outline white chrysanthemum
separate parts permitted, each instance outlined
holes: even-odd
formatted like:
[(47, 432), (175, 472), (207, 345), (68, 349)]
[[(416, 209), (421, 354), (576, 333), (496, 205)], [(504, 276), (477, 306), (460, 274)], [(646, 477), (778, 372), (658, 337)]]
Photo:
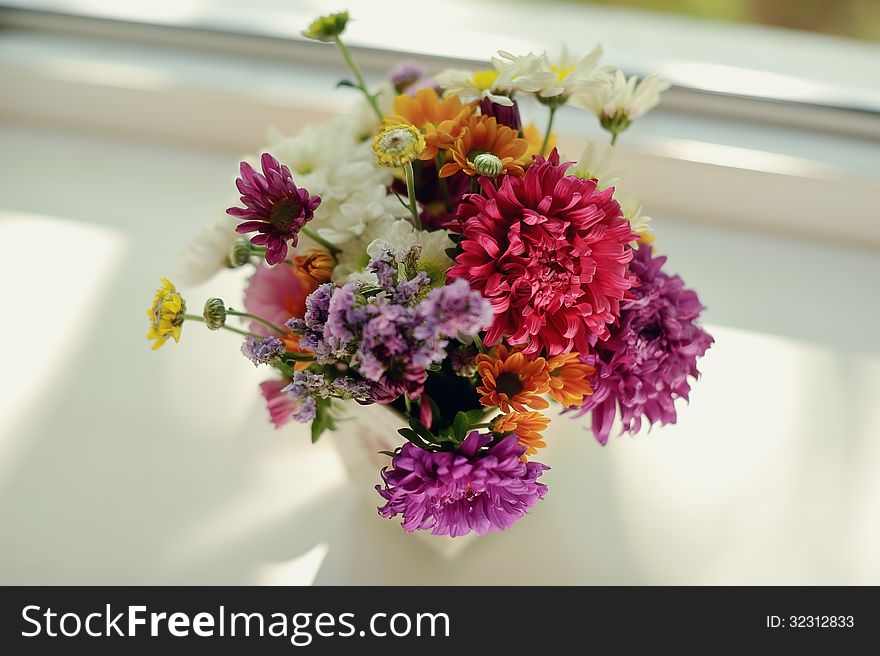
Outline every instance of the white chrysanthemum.
[(376, 253), (381, 249), (381, 245), (387, 244), (397, 253), (402, 255), (408, 252), (414, 244), (420, 244), (421, 250), (417, 267), (421, 271), (425, 271), (433, 284), (444, 284), (446, 273), (453, 263), (446, 253), (446, 249), (455, 246), (445, 231), (441, 230), (432, 232), (416, 231), (408, 221), (403, 219), (388, 220), (384, 219), (371, 223), (358, 238), (345, 245), (337, 256), (337, 265), (333, 273), (333, 281), (340, 284), (350, 280), (359, 280), (368, 284), (377, 284), (376, 274), (364, 271), (364, 267), (369, 263), (371, 253)]
[(614, 119), (622, 116), (631, 121), (648, 112), (659, 104), (661, 93), (671, 87), (668, 82), (653, 74), (639, 81), (636, 76), (627, 78), (619, 69), (612, 74), (604, 76), (609, 84), (591, 89), (572, 97), (572, 104), (590, 110), (601, 119)]
[(597, 64), (603, 53), (601, 46), (597, 46), (586, 56), (579, 58), (571, 54), (564, 45), (559, 58), (552, 58), (546, 53), (539, 55), (529, 54), (522, 57), (500, 50), (492, 62), (500, 72), (499, 79), (512, 90), (534, 94), (543, 99), (564, 98), (608, 84)]
[(567, 173), (583, 179), (597, 179), (597, 187), (600, 191), (616, 185), (628, 171), (624, 170), (611, 170), (614, 147), (609, 145), (601, 146), (593, 142), (588, 142), (578, 162)]
[(625, 196), (617, 199), (620, 205), (624, 216), (630, 223), (632, 230), (642, 236), (650, 235), (651, 225), (651, 217), (642, 214), (642, 209), (641, 204), (637, 198), (632, 196)]
[[(339, 116), (324, 124), (307, 128), (294, 137), (283, 137), (276, 132), (271, 134), (268, 151), (290, 168), (297, 185), (308, 189), (310, 194), (320, 196), (322, 201), (308, 227), (322, 237), (335, 244), (342, 244), (358, 237), (370, 221), (383, 217), (392, 218), (407, 214), (396, 197), (386, 191), (393, 179), (393, 173), (389, 169), (377, 166), (369, 142), (362, 139), (363, 133), (369, 131), (368, 138), (379, 124), (374, 115), (370, 120), (356, 107), (352, 112)], [(304, 237), (303, 242), (312, 243)]]
[(171, 269), (173, 279), (183, 285), (195, 286), (206, 282), (228, 265), (230, 251), (234, 242), (239, 236), (235, 231), (236, 221), (224, 213), (211, 225), (201, 230), (183, 249)]
[(445, 93), (458, 95), (464, 101), (488, 99), (497, 104), (505, 106), (510, 106), (514, 103), (508, 96), (510, 89), (501, 85), (506, 83), (506, 79), (500, 77), (499, 70), (491, 70), (471, 71), (452, 69), (442, 72), (434, 78), (436, 83), (443, 89)]

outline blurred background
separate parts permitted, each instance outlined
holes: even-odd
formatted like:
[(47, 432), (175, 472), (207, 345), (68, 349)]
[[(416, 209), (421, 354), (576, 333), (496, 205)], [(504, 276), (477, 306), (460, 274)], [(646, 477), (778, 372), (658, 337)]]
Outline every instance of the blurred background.
[[(145, 309), (183, 244), (231, 203), (239, 157), (261, 150), (269, 125), (288, 133), (347, 109), (357, 96), (334, 85), (346, 74), (334, 49), (297, 36), (313, 17), (340, 8), (334, 0), (0, 0), (0, 288), (3, 300), (0, 350), (0, 583), (240, 584), (880, 584), (880, 345), (880, 215), (880, 2), (787, 0), (541, 2), (440, 0), (421, 6), (387, 0), (352, 0), (348, 42), (374, 84), (403, 58), (432, 70), (483, 65), (495, 50), (588, 50), (601, 41), (608, 60), (632, 74), (660, 73), (674, 84), (659, 108), (636, 123), (619, 141), (616, 164), (629, 170), (624, 184), (654, 219), (657, 247), (706, 304), (705, 323), (717, 342), (702, 362), (703, 376), (676, 424), (599, 446), (577, 422), (553, 421), (545, 454), (551, 491), (529, 516), (508, 532), (480, 538), (450, 561), (376, 515), (374, 491), (349, 479), (330, 438), (312, 446), (304, 429), (271, 429), (256, 386), (264, 377), (240, 356), (235, 337), (186, 328), (181, 342), (150, 353)], [(605, 140), (592, 116), (567, 108), (558, 116), (559, 143), (569, 159), (577, 158), (587, 139)], [(195, 307), (209, 296), (237, 299), (241, 275), (229, 271), (204, 286), (183, 290)], [(542, 107), (525, 107), (531, 118), (543, 126)]]

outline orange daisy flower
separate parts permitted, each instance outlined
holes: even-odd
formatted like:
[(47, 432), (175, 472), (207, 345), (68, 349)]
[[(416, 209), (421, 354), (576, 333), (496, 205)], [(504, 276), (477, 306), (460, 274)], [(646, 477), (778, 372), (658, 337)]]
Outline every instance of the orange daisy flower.
[(526, 448), (525, 455), (531, 455), (537, 452), (538, 448), (546, 447), (542, 433), (549, 425), (550, 419), (537, 412), (512, 412), (505, 415), (500, 416), (493, 420), (491, 430), (496, 433), (505, 434), (516, 434), (519, 438), (520, 444)]
[(419, 129), (425, 137), (426, 146), (420, 155), (420, 160), (430, 160), (437, 156), (439, 150), (449, 148), (461, 134), (467, 117), (472, 114), (477, 103), (463, 104), (458, 96), (450, 95), (442, 99), (433, 88), (426, 88), (419, 91), (414, 97), (404, 94), (397, 96), (394, 101), (395, 116), (385, 120), (397, 123), (408, 123)]
[(440, 170), (439, 177), (448, 177), (462, 170), (469, 176), (475, 176), (477, 173), (473, 159), (479, 154), (488, 153), (496, 156), (502, 163), (501, 174), (512, 174), (522, 177), (524, 173), (523, 168), (527, 161), (525, 155), (528, 148), (528, 142), (518, 137), (518, 132), (506, 126), (498, 124), (494, 117), (470, 115), (464, 124), (462, 133), (448, 151), (453, 161), (447, 161)]
[[(530, 123), (523, 127), (523, 138), (528, 142), (528, 147), (525, 154), (527, 161), (531, 161), (533, 156), (540, 154), (540, 150), (543, 142), (543, 134), (534, 123)], [(546, 150), (545, 157), (551, 153), (556, 144), (556, 140), (555, 133), (551, 133)]]
[(541, 395), (550, 391), (550, 377), (547, 367), (547, 362), (543, 357), (529, 361), (522, 352), (509, 352), (505, 346), (499, 344), (494, 355), (479, 354), (476, 359), (477, 371), (482, 380), (482, 385), (477, 388), (477, 392), (481, 395), (480, 402), (487, 407), (498, 407), (504, 412), (515, 410), (519, 412), (526, 412), (526, 407), (537, 409), (549, 408), (549, 404)]
[(594, 392), (589, 381), (595, 372), (595, 368), (582, 362), (577, 351), (553, 356), (548, 362), (550, 396), (564, 406), (569, 407), (580, 406), (585, 396), (590, 396)]

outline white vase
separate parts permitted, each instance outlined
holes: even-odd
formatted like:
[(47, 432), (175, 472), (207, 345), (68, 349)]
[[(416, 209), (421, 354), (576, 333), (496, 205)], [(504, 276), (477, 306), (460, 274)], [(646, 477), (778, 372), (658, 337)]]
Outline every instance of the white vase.
[[(370, 504), (375, 508), (381, 501), (374, 487), (381, 482), (380, 470), (391, 465), (391, 457), (379, 452), (384, 451), (392, 452), (406, 441), (397, 431), (408, 425), (406, 419), (390, 407), (378, 404), (364, 405), (350, 402), (345, 405), (345, 419), (339, 422), (335, 431), (325, 434), (331, 440), (338, 452), (349, 477), (358, 489), (369, 498)], [(436, 536), (427, 531), (416, 531), (408, 535), (395, 520), (388, 520), (389, 528), (398, 532), (402, 539), (416, 540), (426, 545), (444, 558), (452, 558), (460, 553), (478, 537), (472, 533), (461, 537)]]

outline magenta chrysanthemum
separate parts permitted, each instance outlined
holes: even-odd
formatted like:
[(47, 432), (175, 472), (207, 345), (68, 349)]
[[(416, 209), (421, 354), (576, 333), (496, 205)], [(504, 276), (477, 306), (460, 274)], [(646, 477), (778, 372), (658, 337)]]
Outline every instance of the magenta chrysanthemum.
[(639, 285), (633, 289), (634, 299), (625, 301), (622, 306), (619, 329), (614, 331), (609, 340), (597, 343), (591, 362), (598, 370), (593, 380), (594, 394), (586, 398), (577, 415), (591, 413), (593, 434), (603, 446), (607, 441), (613, 421), (619, 409), (624, 432), (638, 432), (643, 416), (650, 424), (676, 422), (675, 398), (688, 398), (690, 390), (689, 377), (697, 378), (699, 374), (696, 363), (715, 340), (696, 323), (703, 309), (695, 292), (685, 288), (680, 276), (670, 276), (661, 270), (667, 257), (653, 257), (651, 247), (644, 245), (636, 250), (629, 269), (638, 277)]
[(548, 467), (538, 462), (523, 462), (521, 458), (525, 449), (514, 434), (486, 449), (492, 440), (492, 436), (472, 431), (455, 452), (431, 452), (409, 443), (404, 444), (392, 462), (392, 469), (381, 472), (386, 487), (376, 486), (377, 491), (388, 502), (378, 510), (385, 519), (402, 515), (402, 526), (406, 531), (429, 530), (436, 535), (462, 536), (472, 531), (480, 535), (509, 528), (546, 494), (547, 486), (536, 480)]
[(485, 340), (490, 346), (506, 335), (509, 344), (523, 347), (524, 354), (536, 354), (545, 349), (549, 356), (572, 351), (589, 352), (588, 336), (608, 337), (608, 325), (619, 316), (621, 301), (632, 284), (627, 268), (633, 253), (628, 243), (636, 238), (613, 196), (613, 188), (597, 192), (596, 182), (565, 175), (569, 164), (561, 164), (555, 149), (547, 161), (537, 156), (522, 179), (506, 175), (497, 189), (489, 179), (480, 179), (485, 196), (472, 194), (459, 206), (458, 217), (462, 224), (462, 249), (448, 275), (453, 278), (463, 278), (492, 303), (495, 318)]
[(245, 220), (236, 227), (236, 232), (243, 234), (258, 232), (250, 241), (253, 245), (266, 247), (266, 262), (271, 265), (279, 264), (286, 259), (289, 241), (295, 248), (299, 232), (312, 217), (321, 200), (319, 196), (310, 196), (307, 190), (296, 186), (288, 167), (279, 163), (272, 155), (265, 153), (261, 157), (262, 175), (246, 162), (241, 162), (240, 175), (236, 182), (244, 208), (233, 207), (228, 209), (227, 214)]

